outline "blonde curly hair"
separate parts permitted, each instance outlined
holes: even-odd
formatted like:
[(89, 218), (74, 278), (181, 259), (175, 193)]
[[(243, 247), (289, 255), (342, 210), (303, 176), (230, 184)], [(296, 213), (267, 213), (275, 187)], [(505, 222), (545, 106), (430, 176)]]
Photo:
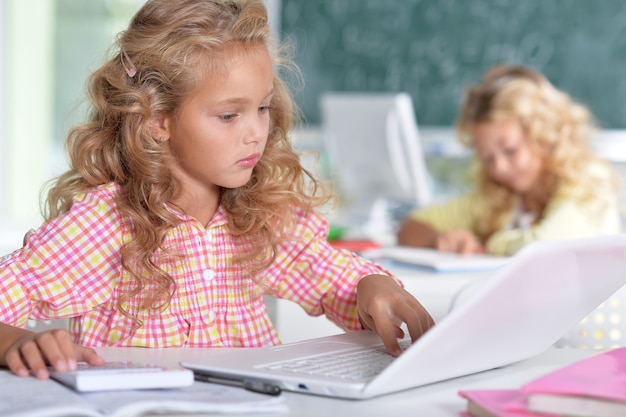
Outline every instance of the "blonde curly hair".
[[(541, 197), (539, 214), (535, 221), (539, 221), (549, 201), (559, 195), (581, 200), (602, 199), (615, 193), (617, 186), (616, 177), (608, 163), (598, 158), (589, 145), (589, 138), (597, 126), (593, 116), (586, 107), (574, 101), (570, 96), (556, 88), (539, 72), (524, 66), (502, 64), (488, 71), (480, 82), (467, 89), (463, 98), (459, 117), (456, 124), (458, 136), (462, 143), (473, 146), (471, 133), (476, 124), (506, 119), (518, 120), (530, 147), (539, 155), (543, 162), (541, 189), (533, 194)], [(502, 217), (512, 209), (517, 197), (513, 191), (494, 181), (480, 161), (474, 161), (476, 185), (489, 208), (477, 225), (479, 236), (484, 242), (501, 227)], [(595, 164), (604, 165), (611, 174), (611, 179), (607, 185), (606, 175), (599, 177), (588, 169)]]
[(272, 38), (265, 6), (261, 0), (148, 0), (136, 14), (125, 31), (121, 32), (111, 50), (111, 58), (90, 76), (88, 91), (91, 107), (88, 121), (69, 131), (66, 145), (71, 169), (54, 180), (48, 192), (44, 213), (47, 220), (68, 212), (76, 195), (104, 184), (117, 183), (121, 190), (118, 200), (118, 208), (132, 225), (133, 237), (122, 249), (122, 262), (134, 282), (124, 284), (125, 291), (117, 306), (128, 317), (133, 316), (125, 309), (132, 297), (140, 297), (143, 309), (161, 309), (167, 306), (175, 290), (173, 278), (158, 266), (161, 259), (154, 259), (158, 250), (168, 255), (162, 243), (168, 231), (177, 226), (178, 218), (167, 209), (167, 203), (176, 193), (178, 185), (165, 162), (165, 151), (150, 134), (149, 121), (154, 115), (174, 115), (183, 101), (206, 75), (223, 70), (229, 50), (236, 45), (265, 45), (271, 53), (275, 65), (274, 93), (270, 106), (270, 130), (265, 150), (247, 185), (234, 189), (221, 189), (220, 202), (227, 214), (229, 230), (245, 249), (237, 261), (247, 266), (252, 277), (274, 260), (278, 241), (290, 227), (296, 209), (309, 210), (327, 203), (330, 196), (328, 189), (301, 166), (299, 156), (292, 148), (290, 134), (298, 114), (285, 82), (278, 73), (291, 69), (297, 81), (299, 74), (285, 46), (279, 47)]

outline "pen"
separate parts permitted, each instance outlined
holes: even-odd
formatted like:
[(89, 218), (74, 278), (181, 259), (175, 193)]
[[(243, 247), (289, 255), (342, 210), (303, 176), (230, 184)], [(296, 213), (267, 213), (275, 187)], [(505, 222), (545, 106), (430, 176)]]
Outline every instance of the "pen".
[(204, 374), (194, 373), (194, 377), (196, 381), (213, 383), (239, 387), (254, 392), (263, 394), (276, 396), (280, 394), (282, 390), (279, 386), (268, 382), (258, 380), (226, 378), (224, 377)]

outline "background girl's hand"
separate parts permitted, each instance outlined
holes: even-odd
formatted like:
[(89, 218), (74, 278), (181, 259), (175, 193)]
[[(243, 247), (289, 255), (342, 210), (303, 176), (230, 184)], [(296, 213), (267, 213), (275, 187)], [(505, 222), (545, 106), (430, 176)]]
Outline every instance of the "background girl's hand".
[(357, 289), (357, 308), (362, 325), (366, 328), (375, 331), (382, 340), (388, 352), (396, 357), (402, 352), (397, 339), (404, 337), (404, 333), (400, 326), (405, 322), (413, 342), (416, 340), (435, 324), (433, 319), (423, 306), (391, 277), (382, 275), (369, 275), (360, 280)]
[(466, 230), (452, 230), (438, 235), (436, 241), (436, 249), (441, 251), (452, 252), (463, 254), (474, 254), (485, 253), (484, 247), (478, 238), (472, 233)]
[(7, 367), (15, 374), (21, 376), (28, 376), (30, 370), (38, 379), (46, 379), (50, 376), (47, 368), (48, 364), (58, 371), (72, 370), (76, 368), (76, 362), (83, 361), (96, 366), (105, 362), (93, 349), (74, 344), (68, 331), (61, 329), (54, 329), (37, 333), (25, 331), (6, 351), (4, 361)]

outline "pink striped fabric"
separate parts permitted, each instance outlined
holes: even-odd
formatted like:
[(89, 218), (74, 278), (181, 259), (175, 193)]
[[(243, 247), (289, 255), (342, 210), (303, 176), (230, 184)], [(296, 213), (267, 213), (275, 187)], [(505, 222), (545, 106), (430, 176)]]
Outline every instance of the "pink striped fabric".
[[(280, 341), (267, 313), (263, 296), (267, 293), (296, 302), (312, 315), (325, 315), (346, 330), (360, 329), (356, 308), (356, 284), (361, 277), (374, 273), (391, 275), (384, 269), (349, 252), (332, 249), (326, 241), (328, 226), (324, 219), (315, 214), (305, 217), (301, 212), (296, 222), (295, 239), (285, 240), (279, 247), (277, 259), (260, 277), (268, 288), (262, 289), (231, 260), (238, 249), (226, 226), (224, 212), (220, 209), (206, 228), (194, 219), (180, 214), (181, 222), (166, 236), (165, 247), (186, 256), (165, 258), (159, 265), (171, 274), (177, 285), (173, 298), (165, 310), (154, 313), (140, 312), (138, 316), (144, 324), (134, 331), (131, 321), (115, 308), (121, 290), (129, 281), (128, 273), (122, 268), (120, 250), (123, 244), (130, 239), (130, 227), (114, 204), (119, 187), (113, 184), (97, 189), (76, 199), (70, 212), (45, 224), (30, 235), (24, 247), (0, 259), (0, 321), (22, 327), (29, 318), (38, 320), (72, 317), (71, 330), (76, 342), (89, 346), (133, 346), (156, 347), (181, 346), (197, 347), (220, 346), (259, 346), (276, 344)], [(129, 308), (137, 312), (137, 306), (130, 302)]]

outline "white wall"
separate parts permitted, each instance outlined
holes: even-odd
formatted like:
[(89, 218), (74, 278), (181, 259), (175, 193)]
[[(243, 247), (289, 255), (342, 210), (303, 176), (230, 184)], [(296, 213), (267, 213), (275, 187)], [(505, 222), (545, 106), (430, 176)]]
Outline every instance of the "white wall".
[(1, 108), (3, 129), (0, 133), (0, 162), (2, 166), (0, 173), (0, 253), (7, 252), (7, 248), (14, 249), (21, 244), (21, 237), (26, 230), (40, 223), (39, 206), (39, 193), (43, 184), (49, 177), (48, 167), (52, 141), (52, 101), (53, 97), (52, 68), (54, 33), (54, 2), (47, 0), (2, 0), (2, 66), (3, 72), (1, 77), (3, 104)]
[(6, 83), (4, 67), (6, 62), (5, 53), (5, 42), (7, 38), (7, 23), (5, 8), (6, 10), (6, 2), (0, 2), (0, 219), (2, 218), (3, 208), (3, 200), (2, 196), (6, 196), (4, 182), (1, 180), (7, 176), (6, 169), (7, 163), (6, 159), (7, 155), (6, 144), (6, 133), (4, 118), (6, 101), (5, 94), (5, 87)]

